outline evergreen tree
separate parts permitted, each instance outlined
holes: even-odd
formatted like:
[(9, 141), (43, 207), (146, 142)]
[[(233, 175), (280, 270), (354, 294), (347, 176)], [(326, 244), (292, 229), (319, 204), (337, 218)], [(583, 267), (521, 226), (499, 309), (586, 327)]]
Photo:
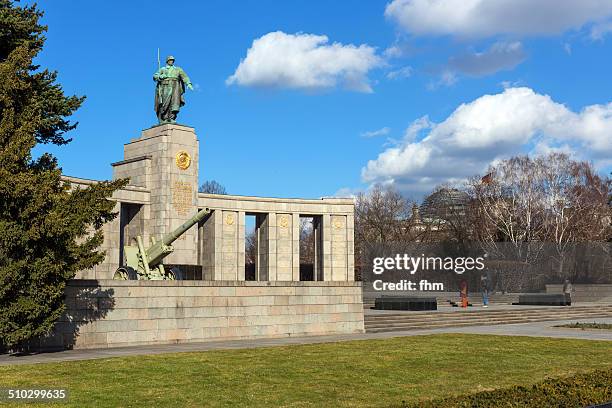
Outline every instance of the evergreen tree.
[(56, 81), (56, 73), (33, 64), (33, 60), (43, 47), (45, 27), (38, 22), (43, 13), (34, 6), (21, 7), (8, 0), (0, 0), (0, 348), (15, 348), (36, 337), (48, 333), (64, 311), (63, 293), (68, 280), (74, 277), (77, 271), (93, 267), (104, 259), (104, 253), (97, 250), (103, 240), (101, 225), (117, 216), (113, 211), (114, 203), (108, 199), (115, 190), (125, 185), (126, 181), (103, 182), (84, 188), (75, 188), (61, 179), (61, 170), (55, 158), (48, 153), (36, 158), (32, 158), (32, 150), (36, 144), (49, 144), (63, 145), (71, 141), (64, 135), (77, 126), (67, 119), (82, 104), (84, 97), (65, 96), (62, 88)]

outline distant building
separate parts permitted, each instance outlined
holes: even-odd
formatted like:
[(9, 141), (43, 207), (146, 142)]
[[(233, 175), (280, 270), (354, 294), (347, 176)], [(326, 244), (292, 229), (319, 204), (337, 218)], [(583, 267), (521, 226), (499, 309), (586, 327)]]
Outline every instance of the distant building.
[(420, 208), (421, 219), (425, 221), (444, 221), (450, 218), (465, 216), (467, 212), (467, 206), (469, 202), (469, 196), (464, 192), (451, 188), (441, 188), (425, 198)]
[(416, 241), (425, 241), (434, 242), (447, 240), (451, 236), (456, 236), (459, 229), (465, 229), (465, 220), (469, 203), (469, 195), (456, 189), (448, 188), (441, 188), (426, 197), (420, 207), (416, 205), (413, 205), (410, 218), (406, 222), (406, 228), (411, 230)]

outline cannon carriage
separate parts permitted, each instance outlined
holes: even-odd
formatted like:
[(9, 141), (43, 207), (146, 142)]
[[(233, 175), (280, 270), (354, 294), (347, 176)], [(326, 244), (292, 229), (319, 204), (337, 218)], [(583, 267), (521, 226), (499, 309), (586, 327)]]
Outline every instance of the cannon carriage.
[(179, 270), (172, 268), (167, 271), (163, 264), (163, 260), (174, 251), (172, 244), (176, 240), (194, 225), (198, 223), (206, 217), (210, 213), (210, 209), (206, 208), (196, 214), (178, 228), (162, 237), (158, 242), (151, 236), (151, 245), (146, 249), (142, 236), (137, 236), (134, 240), (136, 245), (125, 245), (124, 250), (126, 260), (125, 265), (119, 267), (115, 273), (112, 279), (121, 280), (180, 280), (182, 277)]

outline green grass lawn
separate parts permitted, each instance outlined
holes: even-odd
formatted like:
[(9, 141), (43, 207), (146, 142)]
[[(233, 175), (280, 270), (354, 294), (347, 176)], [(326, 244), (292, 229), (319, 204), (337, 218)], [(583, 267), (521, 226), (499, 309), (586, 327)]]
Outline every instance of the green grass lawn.
[(189, 407), (277, 407), (345, 407), (398, 405), (404, 400), (408, 402), (498, 388), (516, 384), (530, 384), (548, 377), (559, 377), (600, 368), (612, 367), (612, 342), (598, 341), (457, 334), (443, 334), (388, 339), (252, 349), (170, 354), (20, 366), (0, 366), (0, 388), (15, 387), (64, 388), (70, 391), (70, 402), (55, 405), (63, 407), (117, 406), (128, 407), (184, 406)]

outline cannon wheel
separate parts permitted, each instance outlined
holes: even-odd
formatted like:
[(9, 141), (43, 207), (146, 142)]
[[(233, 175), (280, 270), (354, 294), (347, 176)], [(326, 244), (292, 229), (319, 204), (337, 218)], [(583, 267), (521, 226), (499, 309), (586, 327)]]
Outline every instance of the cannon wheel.
[(114, 280), (137, 280), (137, 274), (135, 270), (133, 268), (129, 267), (119, 267), (116, 271), (113, 277)]
[(176, 267), (172, 267), (166, 274), (166, 280), (184, 280), (184, 276), (180, 268)]

